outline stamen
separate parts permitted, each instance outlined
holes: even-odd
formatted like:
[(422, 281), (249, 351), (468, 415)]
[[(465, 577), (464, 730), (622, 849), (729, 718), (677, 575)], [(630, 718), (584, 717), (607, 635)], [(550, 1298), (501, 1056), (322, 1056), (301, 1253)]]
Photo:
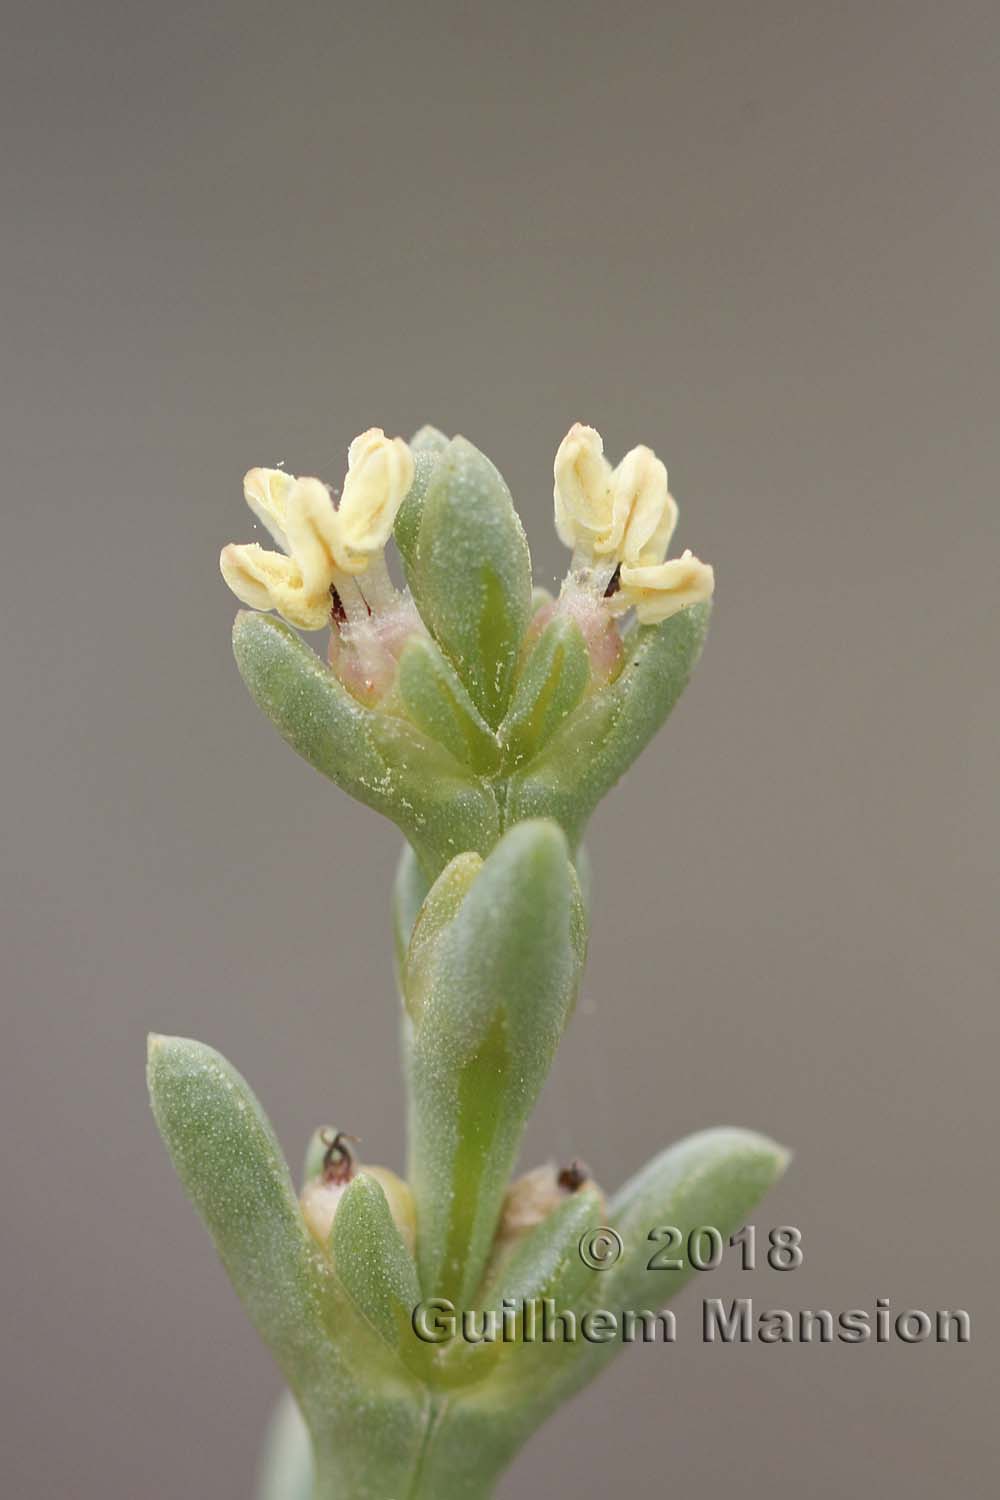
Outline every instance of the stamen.
[(339, 599), (344, 615), (342, 623), (353, 625), (365, 623), (371, 614), (356, 577), (337, 570), (332, 588)]
[(392, 606), (399, 598), (390, 576), (384, 553), (380, 552), (371, 556), (369, 563), (363, 574), (356, 575), (359, 586), (372, 612), (383, 612)]
[(566, 579), (566, 584), (584, 591), (598, 598), (612, 596), (618, 587), (617, 578), (620, 566), (614, 558), (597, 560), (590, 554), (583, 555), (579, 548), (574, 551), (569, 572)]
[(571, 557), (569, 570), (571, 574), (582, 574), (588, 572), (593, 564), (593, 550), (589, 543), (578, 542), (574, 548)]

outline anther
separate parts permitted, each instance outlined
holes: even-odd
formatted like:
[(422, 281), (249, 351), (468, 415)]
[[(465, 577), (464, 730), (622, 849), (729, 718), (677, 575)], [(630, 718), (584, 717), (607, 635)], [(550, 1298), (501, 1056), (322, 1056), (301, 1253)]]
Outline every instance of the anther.
[(576, 1192), (591, 1176), (589, 1169), (580, 1159), (573, 1159), (568, 1165), (560, 1170), (557, 1177), (557, 1182), (560, 1188), (569, 1193)]
[(324, 1131), (320, 1136), (326, 1147), (323, 1158), (322, 1175), (325, 1182), (335, 1184), (345, 1184), (352, 1179), (355, 1169), (354, 1156), (347, 1142), (358, 1143), (360, 1138), (338, 1131), (331, 1137), (329, 1131)]

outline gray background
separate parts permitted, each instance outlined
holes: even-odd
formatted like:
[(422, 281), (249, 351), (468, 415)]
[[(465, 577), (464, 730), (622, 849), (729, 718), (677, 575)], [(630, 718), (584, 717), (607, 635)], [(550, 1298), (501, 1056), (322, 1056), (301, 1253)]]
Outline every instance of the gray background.
[[(402, 1128), (385, 904), (398, 836), (300, 764), (251, 705), (228, 655), (233, 602), (216, 574), (219, 545), (253, 537), (239, 479), (256, 462), (340, 478), (350, 436), (372, 422), (403, 433), (429, 419), (486, 447), (519, 497), (543, 582), (565, 562), (550, 524), (551, 454), (572, 419), (599, 424), (613, 454), (644, 440), (665, 455), (683, 512), (679, 540), (717, 565), (720, 602), (706, 659), (667, 732), (593, 821), (597, 906), (585, 999), (532, 1128), (525, 1160), (579, 1153), (613, 1186), (671, 1137), (720, 1120), (764, 1128), (797, 1149), (791, 1174), (756, 1219), (802, 1226), (808, 1262), (795, 1276), (725, 1270), (683, 1296), (677, 1347), (635, 1350), (536, 1437), (505, 1480), (503, 1496), (604, 1495), (617, 1483), (657, 1493), (929, 1497), (994, 1488), (996, 1184), (995, 866), (998, 103), (1000, 24), (993, 4), (361, 5), (100, 3), (8, 9), (4, 66), (4, 551), (3, 1062), (3, 1490), (9, 1496), (244, 1500), (276, 1379), (180, 1191), (145, 1108), (144, 1031), (190, 1033), (221, 1047), (252, 1080), (294, 1161), (314, 1123), (331, 1118), (362, 1135), (367, 1158), (401, 1164)], [(968, 1307), (975, 1331), (970, 1347), (704, 1348), (697, 1339), (697, 1301), (708, 1292), (775, 1305)]]

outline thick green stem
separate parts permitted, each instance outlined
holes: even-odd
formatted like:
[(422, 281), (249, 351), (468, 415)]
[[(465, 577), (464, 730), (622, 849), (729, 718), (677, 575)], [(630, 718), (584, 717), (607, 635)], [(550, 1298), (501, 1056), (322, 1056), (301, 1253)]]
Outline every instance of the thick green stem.
[(518, 1445), (500, 1434), (486, 1412), (480, 1413), (447, 1396), (428, 1395), (419, 1439), (405, 1463), (376, 1444), (353, 1456), (354, 1461), (346, 1463), (343, 1449), (320, 1458), (313, 1500), (413, 1500), (489, 1500), (498, 1478)]

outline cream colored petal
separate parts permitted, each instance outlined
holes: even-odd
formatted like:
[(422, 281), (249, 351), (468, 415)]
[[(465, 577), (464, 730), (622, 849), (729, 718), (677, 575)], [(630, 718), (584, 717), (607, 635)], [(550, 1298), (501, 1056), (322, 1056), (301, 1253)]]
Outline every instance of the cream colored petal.
[(649, 539), (642, 547), (637, 560), (638, 565), (660, 564), (664, 559), (678, 521), (678, 506), (673, 496), (667, 492), (666, 503), (663, 507), (659, 522)]
[(610, 527), (597, 546), (597, 552), (616, 556), (632, 567), (646, 561), (661, 561), (676, 521), (677, 507), (668, 491), (666, 468), (650, 448), (640, 445), (629, 451), (615, 470), (612, 481), (612, 518)]
[(365, 459), (382, 444), (386, 441), (384, 430), (373, 426), (354, 438), (349, 446), (348, 453), (348, 471), (362, 464)]
[(277, 469), (253, 468), (245, 475), (243, 483), (246, 502), (283, 551), (289, 551), (286, 528), (287, 501), (295, 481), (293, 476)]
[(295, 561), (281, 554), (268, 551), (255, 544), (231, 544), (224, 548), (220, 556), (220, 569), (225, 582), (242, 602), (257, 610), (276, 610), (291, 624), (301, 629), (314, 630), (323, 628), (329, 622), (330, 606), (330, 593), (309, 594), (304, 587), (301, 571)]
[(370, 429), (352, 442), (349, 452), (349, 465), (338, 510), (343, 546), (352, 571), (363, 571), (369, 555), (380, 552), (389, 540), (398, 510), (413, 481), (414, 463), (409, 447), (402, 438), (387, 439), (381, 429)]
[(622, 565), (619, 591), (613, 598), (614, 612), (619, 613), (633, 606), (640, 624), (651, 624), (664, 620), (688, 605), (704, 601), (712, 597), (714, 590), (714, 572), (711, 566), (703, 563), (688, 550), (681, 557), (655, 565), (637, 566)]
[(230, 544), (222, 549), (220, 556), (220, 570), (224, 580), (240, 601), (254, 609), (265, 611), (273, 607), (271, 591), (266, 579), (270, 571), (270, 564), (265, 560), (278, 555), (266, 553), (258, 544)]
[(287, 529), (290, 553), (300, 569), (305, 589), (312, 597), (328, 593), (336, 571), (343, 568), (344, 545), (340, 520), (327, 487), (317, 478), (304, 478), (297, 481), (289, 497), (287, 511)]
[(577, 546), (590, 547), (606, 532), (611, 520), (611, 467), (603, 452), (603, 441), (596, 429), (576, 422), (559, 445), (554, 462), (554, 502), (556, 531), (564, 544), (574, 550)]

